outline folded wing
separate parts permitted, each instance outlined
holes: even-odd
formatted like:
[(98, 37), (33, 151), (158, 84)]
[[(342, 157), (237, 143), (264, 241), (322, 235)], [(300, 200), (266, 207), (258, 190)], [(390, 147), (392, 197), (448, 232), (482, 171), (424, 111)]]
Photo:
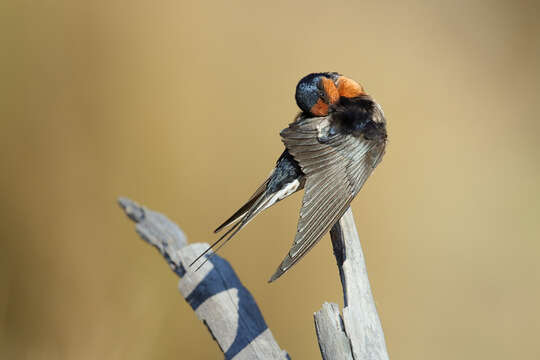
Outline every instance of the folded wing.
[(296, 236), (291, 249), (270, 280), (274, 281), (300, 260), (343, 215), (352, 201), (384, 154), (385, 144), (385, 139), (369, 140), (361, 136), (334, 131), (331, 127), (331, 116), (325, 117), (306, 118), (293, 123), (281, 132), (282, 139), (290, 153), (299, 164), (306, 177), (305, 189)]

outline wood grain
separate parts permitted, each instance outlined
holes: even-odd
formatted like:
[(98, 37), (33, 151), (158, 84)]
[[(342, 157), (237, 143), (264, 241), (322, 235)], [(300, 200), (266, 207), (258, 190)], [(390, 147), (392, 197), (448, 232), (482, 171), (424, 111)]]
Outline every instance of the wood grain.
[(128, 217), (136, 223), (136, 231), (146, 242), (157, 248), (172, 270), (180, 277), (179, 288), (181, 294), (205, 325), (223, 352), (226, 359), (242, 360), (255, 359), (288, 359), (288, 354), (279, 347), (265, 321), (253, 297), (243, 285), (229, 263), (216, 254), (197, 271), (189, 267), (190, 263), (210, 245), (200, 243), (188, 244), (187, 238), (180, 228), (164, 215), (141, 206), (127, 198), (121, 198), (117, 201)]

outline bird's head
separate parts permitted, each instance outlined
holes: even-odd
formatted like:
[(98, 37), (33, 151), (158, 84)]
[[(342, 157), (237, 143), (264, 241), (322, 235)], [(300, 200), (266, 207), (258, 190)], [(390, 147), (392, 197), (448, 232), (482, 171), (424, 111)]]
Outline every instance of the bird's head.
[(352, 98), (365, 94), (364, 89), (357, 82), (339, 74), (334, 72), (326, 72), (322, 73), (313, 73), (306, 76), (299, 81), (296, 88), (295, 98), (298, 105), (303, 112), (315, 116), (324, 116), (328, 115), (329, 107), (337, 103), (341, 97)]

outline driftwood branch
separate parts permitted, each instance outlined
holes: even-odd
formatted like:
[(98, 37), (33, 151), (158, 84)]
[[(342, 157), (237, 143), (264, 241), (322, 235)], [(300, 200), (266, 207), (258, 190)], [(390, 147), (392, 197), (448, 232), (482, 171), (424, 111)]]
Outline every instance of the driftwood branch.
[(335, 224), (330, 233), (342, 283), (344, 296), (343, 318), (339, 313), (338, 305), (325, 303), (322, 309), (314, 315), (317, 334), (323, 359), (327, 360), (334, 359), (379, 360), (388, 359), (384, 335), (372, 294), (362, 249), (350, 207), (337, 224)]
[(279, 347), (265, 321), (253, 297), (240, 281), (230, 264), (218, 255), (214, 256), (195, 273), (188, 265), (207, 248), (208, 244), (195, 243), (188, 246), (186, 235), (172, 222), (165, 216), (141, 206), (127, 198), (121, 198), (117, 201), (128, 217), (136, 223), (136, 231), (146, 242), (156, 247), (174, 272), (180, 277), (179, 286), (180, 293), (207, 327), (227, 359), (241, 360), (246, 359), (288, 359), (287, 353)]
[[(141, 206), (127, 198), (120, 198), (118, 201), (128, 217), (136, 223), (136, 232), (147, 242), (157, 248), (174, 272), (180, 277), (179, 288), (182, 295), (208, 329), (225, 355), (225, 359), (289, 359), (287, 353), (280, 348), (266, 324), (258, 307), (250, 293), (242, 284), (229, 263), (218, 255), (214, 256), (195, 273), (188, 265), (210, 245), (200, 243), (188, 244), (186, 237), (179, 227), (163, 215)], [(360, 360), (381, 360), (388, 359), (384, 336), (371, 292), (362, 250), (356, 229), (352, 212), (349, 208), (343, 217), (331, 230), (331, 238), (344, 292), (344, 309), (341, 317), (338, 305), (325, 303), (320, 311), (314, 314), (316, 331), (323, 360), (351, 359)]]

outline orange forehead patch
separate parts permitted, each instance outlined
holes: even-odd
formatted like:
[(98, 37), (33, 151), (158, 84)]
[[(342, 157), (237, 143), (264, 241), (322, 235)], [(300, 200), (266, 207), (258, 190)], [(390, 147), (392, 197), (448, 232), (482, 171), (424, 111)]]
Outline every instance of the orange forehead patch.
[(321, 81), (322, 81), (322, 85), (325, 92), (328, 98), (328, 104), (332, 104), (336, 103), (339, 99), (340, 95), (339, 96), (339, 92), (334, 83), (331, 79), (324, 77), (323, 77)]
[(322, 99), (319, 98), (317, 102), (310, 110), (311, 114), (315, 115), (316, 116), (324, 116), (328, 115), (328, 111), (329, 105), (325, 103)]
[(340, 96), (350, 98), (357, 97), (361, 95), (365, 94), (364, 90), (360, 84), (355, 81), (341, 75), (338, 80), (338, 85), (337, 89)]

